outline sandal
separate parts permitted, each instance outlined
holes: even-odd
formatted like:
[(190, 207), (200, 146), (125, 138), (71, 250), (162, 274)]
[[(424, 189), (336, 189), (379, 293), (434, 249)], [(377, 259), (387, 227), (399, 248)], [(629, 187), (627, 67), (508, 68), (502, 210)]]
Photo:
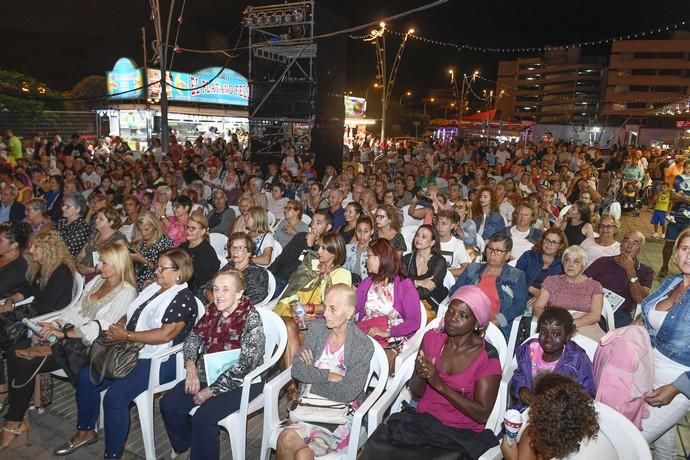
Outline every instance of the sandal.
[(26, 443), (28, 440), (29, 427), (26, 424), (22, 423), (15, 429), (4, 427), (2, 429), (2, 436), (5, 437), (5, 433), (11, 434), (11, 436), (5, 438), (6, 442), (0, 444), (0, 450), (7, 450), (16, 448)]

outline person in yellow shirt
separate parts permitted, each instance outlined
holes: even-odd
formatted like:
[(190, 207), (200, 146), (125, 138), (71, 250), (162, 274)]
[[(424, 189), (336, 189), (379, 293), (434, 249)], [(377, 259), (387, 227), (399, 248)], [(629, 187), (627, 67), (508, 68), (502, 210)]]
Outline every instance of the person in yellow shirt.
[[(669, 210), (671, 202), (671, 195), (667, 184), (663, 183), (660, 188), (659, 192), (654, 196), (652, 204), (654, 208), (651, 220), (651, 223), (654, 227), (654, 232), (651, 236), (651, 238), (659, 238), (663, 236), (665, 232), (666, 222), (666, 216)], [(660, 228), (660, 232), (658, 232), (659, 226)]]

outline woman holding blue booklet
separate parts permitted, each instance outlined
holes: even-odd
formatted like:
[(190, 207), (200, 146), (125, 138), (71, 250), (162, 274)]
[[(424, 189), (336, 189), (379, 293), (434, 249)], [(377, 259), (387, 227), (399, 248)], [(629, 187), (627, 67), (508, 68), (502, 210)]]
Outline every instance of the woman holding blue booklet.
[[(190, 459), (219, 459), (219, 443), (217, 422), (239, 408), (242, 390), (241, 385), (244, 377), (262, 364), (265, 345), (265, 337), (260, 316), (244, 293), (245, 285), (241, 271), (231, 270), (218, 271), (213, 280), (213, 302), (207, 307), (206, 312), (185, 340), (183, 351), (187, 374), (185, 380), (180, 382), (161, 399), (160, 407), (165, 426), (174, 452), (181, 453), (191, 448)], [(213, 380), (207, 378), (203, 355), (240, 349), (239, 360)], [(254, 383), (250, 391), (250, 399), (263, 392), (263, 383)], [(193, 416), (189, 415), (190, 410), (196, 406), (200, 406)]]

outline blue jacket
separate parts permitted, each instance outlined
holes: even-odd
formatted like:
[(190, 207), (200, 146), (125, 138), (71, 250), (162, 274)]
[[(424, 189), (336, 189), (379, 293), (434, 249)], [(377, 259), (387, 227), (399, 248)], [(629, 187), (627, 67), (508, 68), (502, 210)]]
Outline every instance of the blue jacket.
[[(527, 286), (524, 272), (505, 264), (501, 273), (496, 280), (496, 286), (500, 303), (500, 310), (496, 317), (506, 337), (510, 332), (509, 328), (514, 319), (525, 311), (527, 299)], [(480, 282), (482, 273), (486, 269), (487, 265), (482, 263), (470, 263), (466, 269), (460, 276), (449, 292), (450, 298), (458, 287), (466, 285), (475, 285)]]
[[(596, 390), (593, 373), (592, 363), (584, 350), (571, 339), (565, 345), (562, 354), (552, 372), (570, 377), (579, 384), (594, 398)], [(540, 339), (534, 338), (528, 340), (519, 347), (516, 354), (517, 365), (510, 382), (511, 393), (519, 402), (513, 407), (518, 410), (522, 410), (525, 406), (519, 399), (519, 390), (524, 387), (533, 390), (534, 383), (532, 373), (532, 362), (530, 356), (530, 344)]]
[[(659, 330), (655, 331), (649, 323), (648, 317), (651, 309), (674, 289), (682, 280), (682, 275), (667, 276), (659, 287), (640, 303), (646, 328), (650, 336), (652, 346), (665, 356), (685, 366), (690, 366), (690, 327), (690, 293), (686, 290), (680, 303), (672, 308), (667, 315)], [(672, 384), (686, 396), (690, 398), (690, 372), (686, 372), (678, 377)]]
[[(525, 272), (526, 277), (527, 287), (532, 286), (532, 284), (541, 271), (544, 263), (543, 257), (543, 253), (532, 250), (528, 250), (519, 258), (516, 264), (516, 268)], [(563, 274), (563, 268), (560, 258), (555, 258), (548, 268), (547, 271), (546, 276), (558, 275)]]
[[(496, 212), (492, 212), (487, 215), (484, 225), (483, 233), (481, 235), (484, 240), (488, 240), (491, 236), (504, 230), (505, 228), (505, 221), (500, 213)], [(472, 220), (474, 220), (476, 224), (478, 229), (481, 227), (481, 222), (476, 218)]]

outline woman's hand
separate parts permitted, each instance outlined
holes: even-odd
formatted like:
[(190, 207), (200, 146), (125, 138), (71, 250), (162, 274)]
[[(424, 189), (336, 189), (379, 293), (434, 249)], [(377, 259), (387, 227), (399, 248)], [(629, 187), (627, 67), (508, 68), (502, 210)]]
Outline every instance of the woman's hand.
[(192, 395), (196, 395), (200, 390), (200, 382), (196, 368), (194, 364), (187, 366), (187, 372), (185, 382), (185, 393)]
[(201, 405), (213, 396), (209, 387), (207, 387), (202, 390), (198, 391), (194, 396), (193, 401), (196, 405)]
[(658, 388), (653, 391), (649, 395), (645, 397), (645, 401), (650, 405), (654, 407), (662, 407), (669, 404), (680, 392), (674, 385), (670, 384), (666, 384)]
[(424, 288), (429, 290), (432, 291), (435, 289), (435, 285), (434, 281), (430, 278), (425, 278), (427, 279), (416, 280), (415, 282), (416, 286)]
[(435, 358), (431, 361), (427, 360), (423, 350), (420, 350), (417, 357), (416, 366), (417, 373), (422, 379), (426, 380), (429, 385), (434, 389), (438, 389), (442, 382), (435, 367)]
[(117, 341), (115, 342), (124, 341), (128, 341), (128, 332), (120, 323), (115, 323), (110, 326), (106, 332), (106, 337), (111, 341)]
[(305, 347), (302, 351), (301, 350), (300, 356), (303, 362), (307, 365), (312, 365), (313, 363), (313, 355), (310, 349)]
[(386, 330), (377, 327), (373, 327), (369, 329), (368, 334), (369, 336), (374, 337), (379, 337), (386, 338), (390, 337), (390, 333)]
[(292, 225), (288, 224), (287, 224), (282, 227), (282, 231), (287, 234), (290, 235), (294, 236), (297, 232), (295, 228)]
[(508, 437), (504, 436), (501, 442), (500, 447), (501, 452), (505, 460), (515, 460), (519, 459), (518, 446), (517, 442), (512, 442), (512, 443), (508, 442), (507, 438)]
[(63, 331), (56, 327), (52, 324), (48, 323), (40, 323), (41, 329), (40, 338), (44, 340), (48, 340), (48, 336), (52, 335), (60, 339), (64, 339), (66, 335)]
[(2, 313), (12, 311), (14, 303), (13, 299), (9, 298), (6, 300), (0, 306), (0, 313)]

